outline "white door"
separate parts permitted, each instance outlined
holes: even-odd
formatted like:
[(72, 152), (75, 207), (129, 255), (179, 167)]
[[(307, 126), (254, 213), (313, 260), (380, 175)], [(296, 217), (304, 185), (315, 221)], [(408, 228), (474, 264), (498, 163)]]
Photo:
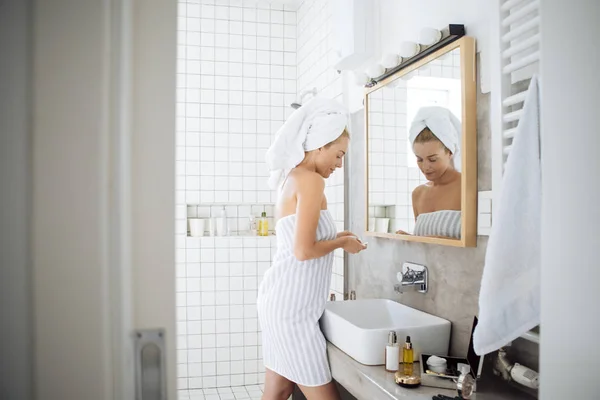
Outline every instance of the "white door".
[(164, 329), (166, 362), (164, 366), (167, 399), (176, 399), (174, 230), (176, 33), (177, 2), (169, 0), (112, 0), (99, 2), (74, 2), (70, 1), (34, 2), (32, 6), (33, 71), (32, 118), (32, 249), (33, 333), (35, 399), (133, 399), (135, 384), (134, 331), (141, 329)]
[[(122, 66), (125, 71), (120, 93), (122, 99), (131, 99), (128, 103), (121, 105), (117, 103), (116, 111), (125, 109), (121, 123), (130, 125), (131, 139), (120, 144), (124, 160), (121, 173), (122, 208), (131, 211), (131, 215), (121, 215), (123, 224), (117, 227), (130, 242), (130, 254), (123, 248), (123, 263), (131, 265), (131, 273), (122, 275), (124, 295), (131, 294), (131, 315), (127, 315), (127, 307), (122, 309), (121, 320), (131, 322), (131, 326), (115, 324), (115, 331), (126, 335), (122, 338), (131, 344), (131, 331), (161, 329), (166, 333), (163, 338), (166, 365), (162, 366), (167, 390), (167, 399), (176, 399), (175, 248), (175, 124), (177, 2), (167, 0), (133, 1), (132, 14), (124, 13), (123, 27), (130, 25), (130, 49), (123, 48)], [(127, 368), (119, 375), (126, 378), (121, 386), (123, 391), (131, 391), (131, 364), (127, 359), (118, 364)], [(128, 42), (128, 32), (123, 32), (121, 44)], [(140, 354), (133, 349), (133, 353), (139, 358)], [(127, 354), (132, 354), (132, 349), (128, 349)], [(126, 156), (132, 157), (126, 162)], [(127, 182), (128, 175), (132, 180)]]

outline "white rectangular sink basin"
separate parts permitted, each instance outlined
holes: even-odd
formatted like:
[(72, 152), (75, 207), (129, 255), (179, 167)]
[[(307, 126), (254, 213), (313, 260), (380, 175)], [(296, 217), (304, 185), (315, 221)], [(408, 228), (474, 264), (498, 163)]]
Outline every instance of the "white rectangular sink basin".
[(328, 302), (324, 313), (320, 321), (322, 331), (327, 340), (358, 362), (367, 365), (383, 365), (385, 361), (385, 347), (388, 340), (388, 334), (391, 330), (396, 332), (400, 348), (405, 341), (406, 336), (410, 336), (413, 344), (415, 361), (419, 359), (421, 353), (440, 355), (447, 355), (449, 346), (451, 326), (449, 321), (426, 313), (387, 299), (366, 299), (348, 301)]

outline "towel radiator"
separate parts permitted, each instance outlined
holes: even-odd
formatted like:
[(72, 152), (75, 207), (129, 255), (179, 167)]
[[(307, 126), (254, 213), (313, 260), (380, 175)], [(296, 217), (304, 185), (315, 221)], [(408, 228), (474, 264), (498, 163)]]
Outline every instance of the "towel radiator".
[(492, 174), (493, 199), (495, 204), (499, 198), (502, 188), (502, 177), (506, 161), (509, 156), (517, 126), (522, 114), (523, 103), (527, 95), (530, 78), (535, 74), (539, 74), (540, 46), (540, 0), (496, 0), (492, 24), (495, 28), (492, 33), (491, 80)]
[[(492, 24), (493, 28), (491, 40), (491, 118), (492, 140), (492, 172), (493, 204), (498, 204), (502, 187), (502, 178), (506, 162), (512, 147), (512, 141), (515, 135), (529, 87), (529, 81), (534, 74), (539, 75), (541, 18), (540, 17), (540, 0), (495, 0)], [(522, 338), (539, 344), (539, 332), (527, 332)], [(542, 83), (538, 80), (541, 89)]]

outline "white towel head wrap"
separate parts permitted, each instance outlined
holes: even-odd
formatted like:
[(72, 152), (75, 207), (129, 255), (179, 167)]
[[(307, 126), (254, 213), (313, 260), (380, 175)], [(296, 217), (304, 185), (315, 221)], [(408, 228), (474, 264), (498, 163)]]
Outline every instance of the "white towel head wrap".
[(269, 186), (273, 189), (279, 188), (291, 170), (303, 161), (306, 152), (318, 149), (336, 140), (343, 132), (347, 125), (348, 115), (346, 108), (335, 100), (319, 97), (315, 97), (299, 108), (287, 119), (281, 128), (277, 131), (275, 140), (266, 153), (266, 161), (271, 173), (269, 180)]
[(443, 107), (435, 106), (421, 107), (416, 114), (409, 131), (409, 139), (412, 145), (423, 129), (427, 128), (451, 151), (453, 156), (452, 160), (455, 169), (460, 172), (461, 170), (461, 137), (462, 131), (461, 124), (457, 117), (450, 111)]

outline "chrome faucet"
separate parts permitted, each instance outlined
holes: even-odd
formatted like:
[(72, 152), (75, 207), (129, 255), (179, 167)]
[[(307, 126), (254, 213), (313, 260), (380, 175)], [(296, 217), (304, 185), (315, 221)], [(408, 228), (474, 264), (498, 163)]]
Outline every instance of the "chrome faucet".
[(428, 289), (428, 271), (426, 266), (410, 263), (404, 263), (402, 267), (402, 271), (397, 274), (397, 279), (401, 284), (394, 284), (394, 291), (397, 293), (403, 293), (406, 291), (405, 287), (410, 287), (421, 293), (427, 293)]

